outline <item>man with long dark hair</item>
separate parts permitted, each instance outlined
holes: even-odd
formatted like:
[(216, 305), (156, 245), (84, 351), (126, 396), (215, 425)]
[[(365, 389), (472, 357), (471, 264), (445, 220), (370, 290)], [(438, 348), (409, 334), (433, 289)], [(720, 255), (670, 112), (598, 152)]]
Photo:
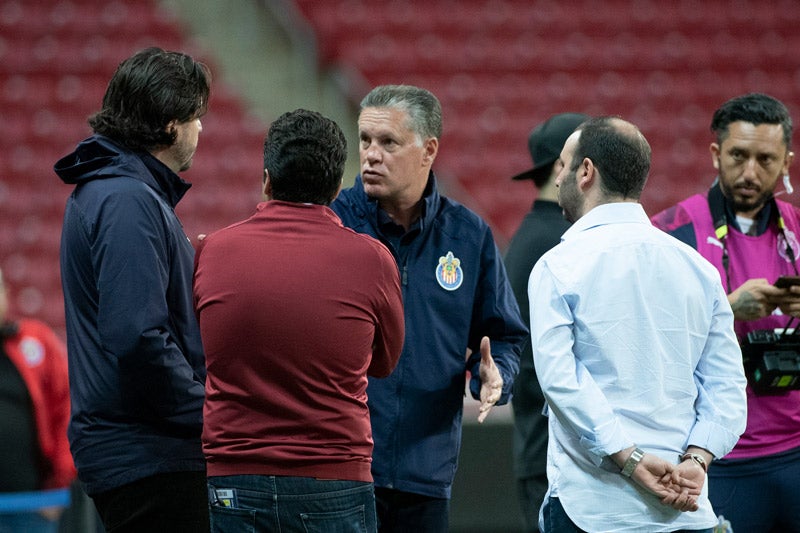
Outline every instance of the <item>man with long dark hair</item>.
[(73, 457), (84, 489), (92, 497), (108, 531), (203, 531), (209, 529), (204, 463), (200, 445), (205, 368), (199, 330), (193, 308), (191, 286), (195, 252), (173, 210), (190, 185), (176, 175), (190, 167), (202, 127), (199, 119), (207, 110), (211, 77), (207, 67), (184, 54), (148, 47), (121, 63), (109, 83), (101, 110), (88, 120), (95, 134), (79, 144), (76, 150), (56, 163), (55, 171), (63, 181), (76, 187), (67, 201), (61, 243), (61, 269), (65, 303), (72, 413), (68, 433)]

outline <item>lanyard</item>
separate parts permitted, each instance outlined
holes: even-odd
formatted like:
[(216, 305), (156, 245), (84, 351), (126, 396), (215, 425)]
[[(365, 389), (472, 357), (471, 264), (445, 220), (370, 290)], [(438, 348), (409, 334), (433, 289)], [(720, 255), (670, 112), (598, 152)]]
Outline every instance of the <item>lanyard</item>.
[[(728, 294), (732, 291), (730, 280), (729, 265), (729, 257), (726, 239), (729, 230), (728, 225), (728, 219), (725, 208), (725, 199), (722, 193), (719, 183), (717, 182), (710, 189), (708, 195), (708, 203), (714, 225), (714, 229), (717, 240), (722, 244), (722, 263), (726, 279)], [(795, 262), (796, 257), (785, 231), (786, 225), (773, 195), (769, 200), (771, 208), (770, 218), (775, 218), (778, 230), (782, 237), (786, 246), (785, 251), (794, 271), (796, 275), (800, 275)]]

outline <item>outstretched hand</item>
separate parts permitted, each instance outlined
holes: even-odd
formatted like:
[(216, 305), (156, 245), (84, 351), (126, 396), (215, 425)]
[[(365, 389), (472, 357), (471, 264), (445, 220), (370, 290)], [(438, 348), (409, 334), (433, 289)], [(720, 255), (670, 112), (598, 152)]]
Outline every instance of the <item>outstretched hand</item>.
[(502, 394), (503, 380), (499, 370), (495, 364), (491, 353), (490, 340), (488, 336), (484, 336), (481, 340), (480, 349), (481, 354), (480, 371), (480, 378), (481, 382), (480, 397), (481, 404), (479, 409), (478, 422), (483, 423), (494, 405), (498, 402)]

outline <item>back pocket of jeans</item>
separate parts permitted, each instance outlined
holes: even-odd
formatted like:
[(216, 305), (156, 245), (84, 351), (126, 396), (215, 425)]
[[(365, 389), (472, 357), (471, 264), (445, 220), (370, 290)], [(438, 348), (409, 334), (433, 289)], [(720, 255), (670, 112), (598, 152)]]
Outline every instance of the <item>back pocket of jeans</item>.
[(300, 514), (303, 525), (307, 533), (367, 533), (364, 505), (338, 511), (313, 513), (305, 512)]
[(251, 509), (231, 508), (220, 505), (210, 505), (210, 518), (211, 530), (217, 533), (255, 533), (256, 529), (256, 511)]

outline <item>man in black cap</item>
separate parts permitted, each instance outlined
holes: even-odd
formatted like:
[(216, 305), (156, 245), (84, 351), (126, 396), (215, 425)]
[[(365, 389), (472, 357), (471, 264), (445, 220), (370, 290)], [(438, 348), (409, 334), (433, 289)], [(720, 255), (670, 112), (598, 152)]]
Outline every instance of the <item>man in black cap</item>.
[[(543, 254), (558, 243), (562, 234), (569, 226), (557, 202), (557, 189), (553, 181), (561, 168), (558, 158), (567, 138), (589, 116), (577, 113), (562, 113), (551, 117), (531, 131), (528, 143), (534, 165), (532, 169), (514, 176), (514, 180), (532, 180), (538, 191), (536, 200), (513, 237), (504, 260), (511, 285), (525, 323), (529, 326), (529, 305), (527, 291), (528, 279), (534, 264)], [(544, 399), (535, 374), (530, 343), (526, 343), (520, 359), (520, 372), (513, 389), (512, 404), (515, 419), (514, 432), (514, 470), (517, 481), (518, 496), (523, 514), (526, 532), (538, 532), (538, 512), (547, 489), (546, 464), (547, 436), (547, 420), (542, 414)]]

